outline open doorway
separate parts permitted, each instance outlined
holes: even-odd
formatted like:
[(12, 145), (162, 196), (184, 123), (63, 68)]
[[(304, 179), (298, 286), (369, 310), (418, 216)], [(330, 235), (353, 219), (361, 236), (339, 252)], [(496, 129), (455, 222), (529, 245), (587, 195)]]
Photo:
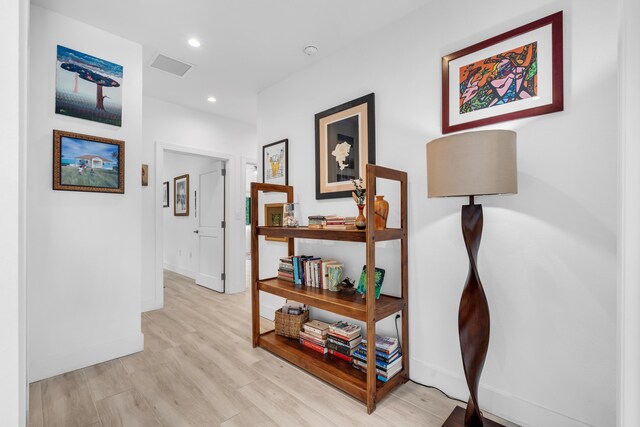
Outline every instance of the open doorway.
[(162, 223), (163, 241), (162, 261), (164, 269), (192, 279), (196, 284), (218, 292), (225, 292), (225, 237), (226, 221), (225, 214), (226, 176), (226, 160), (205, 155), (172, 151), (165, 151), (163, 160), (162, 177), (164, 191)]
[(252, 163), (245, 163), (245, 242), (245, 256), (246, 260), (245, 265), (245, 285), (247, 289), (250, 285), (251, 269), (251, 235), (250, 218), (251, 214), (250, 209), (251, 204), (250, 201), (250, 195), (251, 183), (257, 182), (257, 165)]

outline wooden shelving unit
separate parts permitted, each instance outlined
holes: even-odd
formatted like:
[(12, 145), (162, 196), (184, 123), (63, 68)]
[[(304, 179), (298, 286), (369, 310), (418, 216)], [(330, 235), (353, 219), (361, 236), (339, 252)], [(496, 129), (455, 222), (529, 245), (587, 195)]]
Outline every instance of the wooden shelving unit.
[[(259, 346), (290, 362), (366, 403), (368, 413), (373, 413), (377, 402), (398, 385), (409, 380), (408, 291), (407, 192), (407, 173), (374, 165), (367, 165), (366, 174), (367, 199), (366, 204), (367, 229), (362, 231), (320, 230), (303, 227), (295, 228), (267, 227), (258, 225), (258, 192), (277, 192), (286, 193), (288, 202), (293, 202), (293, 187), (258, 183), (253, 183), (251, 187), (252, 270), (252, 340), (254, 348)], [(291, 283), (274, 278), (259, 279), (259, 236), (288, 237), (288, 255), (294, 255), (295, 238), (366, 243), (367, 295), (374, 295), (375, 243), (392, 240), (401, 240), (401, 297), (381, 295), (379, 299), (369, 298), (363, 299), (360, 295), (346, 296), (318, 288), (296, 287)], [(259, 290), (357, 320), (366, 322), (366, 338), (369, 343), (375, 343), (376, 322), (397, 313), (402, 312), (402, 370), (386, 383), (376, 380), (376, 369), (369, 369), (366, 374), (352, 367), (348, 362), (330, 355), (323, 355), (301, 346), (297, 341), (275, 335), (274, 331), (260, 334), (260, 315)], [(374, 197), (377, 178), (393, 180), (400, 182), (401, 204), (401, 227), (396, 229), (374, 230)], [(367, 349), (367, 366), (375, 366), (375, 346), (369, 345)]]

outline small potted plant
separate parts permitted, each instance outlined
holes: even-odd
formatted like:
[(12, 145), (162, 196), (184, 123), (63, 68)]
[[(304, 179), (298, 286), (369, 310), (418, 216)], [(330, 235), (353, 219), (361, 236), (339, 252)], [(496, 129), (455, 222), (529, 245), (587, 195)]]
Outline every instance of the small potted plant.
[(362, 187), (363, 181), (361, 177), (360, 178), (351, 180), (355, 188), (355, 190), (351, 193), (356, 203), (359, 210), (359, 213), (355, 221), (356, 228), (360, 230), (366, 229), (366, 219), (363, 213), (365, 202), (366, 189)]

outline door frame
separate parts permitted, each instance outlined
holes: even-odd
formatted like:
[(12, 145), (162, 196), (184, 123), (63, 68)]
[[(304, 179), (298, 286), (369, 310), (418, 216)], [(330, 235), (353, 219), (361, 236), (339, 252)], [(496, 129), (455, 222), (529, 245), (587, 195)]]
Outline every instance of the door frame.
[[(164, 306), (164, 280), (163, 269), (164, 261), (163, 252), (164, 246), (163, 209), (162, 205), (163, 195), (164, 157), (165, 152), (205, 156), (225, 162), (226, 173), (225, 186), (225, 219), (226, 223), (224, 252), (225, 286), (225, 293), (236, 293), (244, 291), (244, 259), (241, 264), (233, 260), (242, 258), (229, 256), (237, 251), (237, 241), (242, 241), (242, 246), (241, 250), (244, 254), (244, 220), (239, 228), (236, 213), (244, 211), (244, 184), (245, 178), (239, 173), (241, 169), (244, 176), (244, 164), (239, 156), (196, 147), (180, 145), (157, 140), (155, 144), (155, 195), (154, 200), (155, 224), (154, 303), (146, 307), (142, 311), (158, 310)], [(238, 188), (242, 188), (242, 197), (237, 196)], [(242, 286), (237, 286), (238, 282)]]

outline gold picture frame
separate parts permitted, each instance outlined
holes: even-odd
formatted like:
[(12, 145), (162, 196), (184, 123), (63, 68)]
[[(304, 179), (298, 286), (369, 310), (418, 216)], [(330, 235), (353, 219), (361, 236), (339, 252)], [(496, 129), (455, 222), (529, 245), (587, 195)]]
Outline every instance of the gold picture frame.
[[(282, 227), (283, 222), (284, 208), (284, 203), (272, 203), (270, 204), (265, 204), (264, 207), (265, 222), (265, 226), (274, 227)], [(286, 242), (288, 238), (273, 237), (265, 236), (265, 240), (282, 242)]]

